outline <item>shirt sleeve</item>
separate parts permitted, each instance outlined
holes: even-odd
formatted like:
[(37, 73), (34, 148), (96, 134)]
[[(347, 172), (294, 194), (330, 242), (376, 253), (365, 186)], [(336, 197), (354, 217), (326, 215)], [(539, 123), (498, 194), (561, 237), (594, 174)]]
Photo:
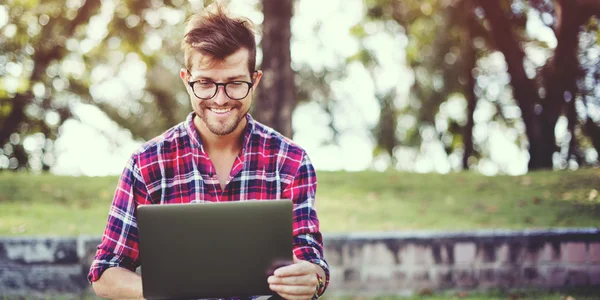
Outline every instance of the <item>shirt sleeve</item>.
[(141, 203), (145, 203), (148, 198), (147, 189), (137, 164), (134, 155), (128, 162), (119, 180), (109, 212), (108, 221), (100, 244), (98, 247), (88, 275), (88, 279), (89, 283), (97, 281), (105, 270), (111, 267), (121, 267), (134, 271), (139, 267), (138, 232), (136, 214), (137, 205)]
[(315, 202), (317, 183), (316, 173), (307, 155), (304, 154), (299, 168), (291, 183), (285, 188), (282, 194), (282, 198), (293, 200), (293, 231), (294, 253), (299, 259), (308, 261), (320, 266), (326, 273), (325, 287), (329, 285), (330, 275), (329, 267), (324, 258), (323, 244), (322, 235), (319, 229), (319, 222), (316, 211)]

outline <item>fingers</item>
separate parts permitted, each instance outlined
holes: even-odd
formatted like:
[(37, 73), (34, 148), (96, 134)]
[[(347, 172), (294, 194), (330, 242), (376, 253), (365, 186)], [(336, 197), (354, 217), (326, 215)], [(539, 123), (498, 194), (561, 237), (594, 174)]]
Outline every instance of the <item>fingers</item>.
[(277, 293), (281, 296), (286, 299), (306, 299), (312, 297), (315, 291), (315, 286), (311, 286), (285, 285), (271, 284), (269, 286), (271, 290)]
[(296, 276), (300, 276), (310, 274), (314, 274), (314, 267), (311, 262), (301, 261), (301, 262), (286, 266), (279, 268), (274, 271), (274, 275), (278, 277)]
[(309, 296), (299, 295), (295, 295), (283, 293), (278, 293), (283, 299), (290, 300), (303, 300), (312, 299), (312, 294)]
[(282, 285), (304, 285), (313, 287), (317, 285), (317, 281), (316, 276), (309, 274), (306, 275), (298, 276), (279, 277), (275, 276), (271, 276), (267, 279), (269, 284)]
[(282, 267), (275, 270), (274, 274), (268, 278), (268, 281), (270, 289), (278, 294), (282, 297), (289, 300), (311, 299), (315, 292), (317, 284), (315, 265), (307, 261), (299, 260), (294, 254), (294, 264)]

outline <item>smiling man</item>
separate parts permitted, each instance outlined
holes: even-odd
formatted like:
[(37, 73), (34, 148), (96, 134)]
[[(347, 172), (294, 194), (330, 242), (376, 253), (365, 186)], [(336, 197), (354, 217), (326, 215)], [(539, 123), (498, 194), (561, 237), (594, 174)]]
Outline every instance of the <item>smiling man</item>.
[(140, 266), (136, 214), (136, 207), (142, 204), (151, 204), (292, 199), (294, 204), (293, 219), (293, 264), (278, 269), (268, 279), (270, 289), (286, 299), (310, 299), (322, 295), (329, 281), (329, 270), (323, 255), (322, 237), (315, 208), (315, 199), (317, 183), (314, 169), (306, 153), (302, 148), (272, 129), (252, 119), (249, 112), (255, 91), (263, 73), (255, 69), (256, 53), (255, 38), (250, 20), (229, 17), (218, 5), (214, 10), (193, 15), (188, 22), (182, 45), (186, 67), (180, 71), (180, 76), (188, 92), (193, 109), (186, 120), (146, 143), (132, 155), (122, 174), (115, 193), (103, 239), (99, 246), (88, 277), (97, 295), (107, 298), (142, 299), (142, 280), (134, 271)]

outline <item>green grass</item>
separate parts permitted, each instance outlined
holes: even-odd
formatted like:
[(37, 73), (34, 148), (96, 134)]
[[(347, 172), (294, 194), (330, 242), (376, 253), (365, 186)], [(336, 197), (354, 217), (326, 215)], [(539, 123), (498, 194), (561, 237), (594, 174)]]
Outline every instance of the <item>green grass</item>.
[[(454, 300), (545, 300), (596, 300), (600, 299), (600, 289), (596, 288), (589, 288), (585, 289), (576, 289), (560, 291), (548, 291), (525, 289), (518, 289), (507, 291), (492, 290), (485, 292), (466, 292), (448, 291), (435, 294), (425, 295), (417, 295), (408, 297), (394, 296), (373, 297), (359, 296), (348, 297), (344, 296), (340, 297), (326, 294), (320, 299), (327, 300), (445, 300), (449, 299)], [(48, 295), (45, 297), (35, 297), (35, 299), (62, 300), (82, 299), (89, 300), (98, 300), (102, 298), (99, 298), (89, 292), (81, 295)], [(26, 297), (6, 297), (1, 299), (29, 299)]]
[[(317, 196), (317, 205), (322, 232), (329, 233), (368, 231), (414, 230), (471, 230), (493, 228), (506, 228), (511, 229), (561, 227), (596, 227), (600, 222), (600, 169), (584, 169), (576, 171), (555, 171), (533, 172), (524, 176), (503, 176), (489, 177), (467, 172), (444, 175), (391, 172), (318, 172), (319, 186)], [(0, 172), (0, 235), (49, 235), (72, 236), (82, 234), (100, 235), (104, 228), (118, 177), (65, 177), (50, 175), (36, 175), (24, 173)]]
[(424, 295), (418, 295), (407, 297), (394, 296), (380, 297), (333, 297), (325, 295), (323, 298), (326, 300), (398, 300), (445, 300), (449, 299), (454, 300), (596, 300), (600, 299), (599, 294), (600, 290), (586, 290), (585, 291), (577, 290), (557, 292), (550, 291), (532, 290), (498, 291), (494, 290), (485, 292), (443, 292), (438, 294)]
[(596, 300), (600, 299), (600, 290), (596, 289), (576, 290), (567, 290), (559, 292), (555, 291), (532, 290), (528, 289), (526, 290), (521, 290), (503, 291), (493, 290), (485, 292), (459, 292), (451, 291), (428, 295), (418, 295), (407, 297), (394, 296), (382, 297), (332, 297), (325, 294), (324, 299), (327, 300), (386, 300), (440, 300), (444, 299), (461, 300), (546, 300)]
[(596, 195), (591, 201), (588, 195), (595, 189), (600, 190), (600, 169), (587, 169), (577, 171), (533, 172), (525, 176), (512, 177), (508, 176), (489, 177), (467, 172), (447, 175), (433, 174), (418, 174), (391, 172), (385, 173), (366, 172), (356, 173), (320, 173), (320, 183), (317, 199), (317, 203), (323, 230), (327, 232), (435, 229), (433, 230), (469, 230), (489, 228), (509, 228), (513, 229), (559, 227), (577, 227), (598, 226), (600, 219), (600, 196)]

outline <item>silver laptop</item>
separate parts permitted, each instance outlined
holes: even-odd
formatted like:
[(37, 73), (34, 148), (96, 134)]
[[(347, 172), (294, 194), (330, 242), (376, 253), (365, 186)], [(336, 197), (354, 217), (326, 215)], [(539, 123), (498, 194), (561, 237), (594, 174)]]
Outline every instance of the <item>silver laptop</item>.
[(267, 201), (249, 201), (190, 204), (144, 205), (137, 207), (137, 218), (139, 233), (139, 246), (143, 288), (143, 294), (146, 299), (181, 299), (243, 297), (274, 294), (268, 287), (267, 279), (276, 268), (291, 263), (293, 239), (292, 232), (292, 200), (269, 200)]

